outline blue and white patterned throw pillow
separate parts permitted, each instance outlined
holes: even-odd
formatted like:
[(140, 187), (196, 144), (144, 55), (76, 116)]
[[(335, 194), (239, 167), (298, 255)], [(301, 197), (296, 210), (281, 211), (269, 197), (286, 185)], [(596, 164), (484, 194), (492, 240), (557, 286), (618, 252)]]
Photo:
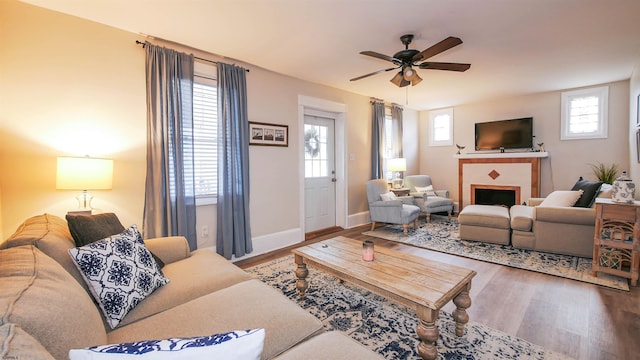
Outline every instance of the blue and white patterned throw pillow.
[(265, 329), (255, 329), (254, 330), (238, 331), (207, 336), (188, 338), (173, 338), (162, 340), (152, 340), (90, 347), (85, 349), (72, 349), (69, 353), (69, 360), (108, 359), (169, 359), (173, 360), (192, 359), (213, 359), (220, 360), (229, 359), (256, 360), (260, 359), (264, 343)]
[(115, 328), (126, 315), (133, 308), (155, 290), (169, 282), (145, 245), (136, 225), (132, 226), (121, 233), (89, 244), (81, 247), (70, 249), (69, 254), (82, 275), (94, 297), (97, 301), (110, 327)]

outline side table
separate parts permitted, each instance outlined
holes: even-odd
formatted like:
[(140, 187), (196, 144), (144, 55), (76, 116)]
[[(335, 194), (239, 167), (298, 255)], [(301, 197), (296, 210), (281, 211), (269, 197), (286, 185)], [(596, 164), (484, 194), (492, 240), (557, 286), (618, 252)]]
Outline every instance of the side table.
[(597, 198), (596, 203), (596, 220), (594, 236), (594, 247), (592, 269), (592, 274), (596, 277), (597, 271), (631, 279), (631, 286), (637, 286), (639, 276), (640, 254), (640, 202), (636, 201), (630, 204), (614, 202), (610, 199)]
[(406, 196), (410, 195), (410, 189), (408, 188), (390, 188), (389, 190), (399, 197), (402, 196)]

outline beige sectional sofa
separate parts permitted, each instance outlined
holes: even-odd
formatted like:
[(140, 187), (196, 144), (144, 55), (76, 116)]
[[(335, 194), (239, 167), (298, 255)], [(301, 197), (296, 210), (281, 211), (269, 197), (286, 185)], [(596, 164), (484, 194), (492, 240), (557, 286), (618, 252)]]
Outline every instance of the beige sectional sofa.
[[(546, 198), (530, 198), (525, 205), (515, 205), (509, 208), (500, 206), (482, 205), (469, 205), (462, 210), (458, 218), (460, 226), (460, 239), (488, 242), (507, 245), (511, 244), (515, 248), (526, 249), (591, 258), (593, 254), (595, 223), (595, 203), (589, 207), (550, 205), (539, 206)], [(597, 193), (597, 198), (611, 198), (611, 186), (602, 186), (602, 190)]]
[(537, 206), (542, 202), (543, 198), (533, 198), (528, 201), (528, 205), (516, 205), (510, 208), (512, 234), (511, 241), (513, 246), (519, 248), (591, 258), (593, 254), (593, 240), (595, 228), (595, 208), (563, 207), (543, 207)]
[(261, 358), (310, 359), (325, 358), (329, 350), (333, 359), (381, 359), (379, 355), (370, 351), (341, 333), (323, 331), (322, 323), (283, 295), (245, 272), (209, 249), (202, 249), (191, 252), (184, 237), (173, 237), (145, 240), (145, 245), (166, 264), (161, 270), (170, 282), (154, 292), (126, 315), (120, 324), (112, 330), (108, 325), (67, 252), (75, 245), (65, 220), (48, 214), (28, 218), (12, 236), (0, 245), (0, 359), (66, 359), (70, 349), (134, 341), (208, 335), (223, 332), (261, 328), (265, 329), (264, 347)]

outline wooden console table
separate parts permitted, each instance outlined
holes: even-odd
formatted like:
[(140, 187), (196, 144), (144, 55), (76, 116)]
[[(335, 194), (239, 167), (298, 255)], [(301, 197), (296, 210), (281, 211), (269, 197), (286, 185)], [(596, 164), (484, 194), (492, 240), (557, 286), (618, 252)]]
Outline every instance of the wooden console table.
[(375, 247), (375, 261), (362, 261), (362, 242), (344, 237), (337, 237), (292, 250), (295, 256), (297, 282), (296, 286), (302, 300), (309, 285), (306, 279), (308, 273), (307, 264), (317, 267), (339, 278), (370, 290), (407, 306), (415, 310), (420, 321), (416, 329), (420, 342), (416, 349), (423, 359), (434, 360), (438, 357), (435, 344), (438, 339), (439, 333), (436, 323), (441, 308), (451, 300), (457, 306), (452, 315), (456, 323), (455, 330), (457, 336), (463, 336), (465, 324), (470, 320), (466, 310), (471, 304), (470, 292), (472, 278), (476, 275), (476, 271), (431, 260), (384, 247)]
[(596, 220), (594, 236), (594, 246), (592, 272), (595, 277), (597, 272), (601, 272), (631, 279), (631, 285), (636, 287), (639, 277), (640, 251), (640, 202), (636, 201), (630, 204), (613, 202), (609, 199), (597, 198), (596, 203)]
[(410, 195), (410, 189), (408, 188), (392, 188), (392, 186), (389, 190), (399, 197), (403, 196), (407, 196)]

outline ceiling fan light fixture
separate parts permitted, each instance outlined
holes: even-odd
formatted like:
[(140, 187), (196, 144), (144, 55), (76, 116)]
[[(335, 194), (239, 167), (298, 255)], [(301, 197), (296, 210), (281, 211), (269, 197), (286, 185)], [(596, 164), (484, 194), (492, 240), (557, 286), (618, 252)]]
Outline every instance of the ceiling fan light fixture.
[(417, 74), (417, 72), (411, 82), (412, 84), (412, 86), (414, 86), (421, 82), (423, 79), (418, 76)]
[(403, 72), (401, 71), (397, 73), (390, 81), (391, 82), (395, 85), (399, 87), (401, 87), (401, 85), (404, 79), (403, 76)]
[(404, 79), (408, 81), (412, 81), (415, 77), (417, 75), (416, 72), (412, 67), (409, 66), (405, 68), (403, 72), (404, 72)]

